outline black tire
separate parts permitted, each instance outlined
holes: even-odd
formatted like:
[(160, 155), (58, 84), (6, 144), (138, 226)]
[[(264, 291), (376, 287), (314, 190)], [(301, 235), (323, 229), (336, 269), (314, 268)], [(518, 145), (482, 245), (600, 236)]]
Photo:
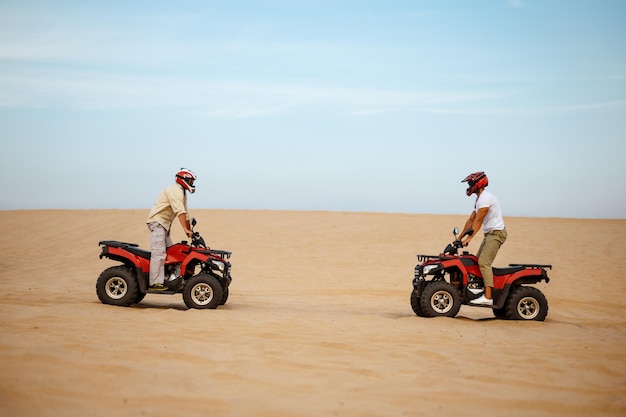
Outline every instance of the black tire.
[(501, 319), (505, 319), (506, 317), (506, 310), (503, 306), (503, 308), (494, 308), (493, 310), (494, 316)]
[(533, 287), (519, 286), (512, 290), (506, 301), (505, 306), (506, 318), (512, 320), (523, 320), (544, 321), (548, 312), (548, 304), (546, 299), (542, 292)]
[(227, 301), (229, 296), (229, 287), (225, 287), (227, 288), (223, 290), (223, 294), (220, 303), (220, 305), (224, 305)]
[(461, 305), (461, 297), (458, 290), (452, 285), (444, 281), (436, 281), (428, 284), (422, 292), (420, 299), (420, 307), (425, 317), (455, 317), (459, 312)]
[(421, 308), (420, 303), (420, 294), (417, 290), (413, 290), (410, 298), (411, 306), (415, 314), (420, 317), (424, 317), (424, 314)]
[(223, 290), (219, 281), (214, 277), (205, 273), (200, 273), (187, 281), (183, 290), (183, 298), (184, 302), (188, 308), (201, 309), (215, 309), (220, 303), (223, 297)]
[(139, 290), (137, 296), (135, 300), (135, 304), (138, 304), (145, 298), (146, 294), (147, 293), (143, 293), (140, 291)]
[(98, 297), (102, 303), (119, 306), (129, 306), (136, 302), (139, 292), (135, 274), (132, 269), (121, 265), (108, 268), (103, 271), (98, 278), (96, 284), (96, 292)]

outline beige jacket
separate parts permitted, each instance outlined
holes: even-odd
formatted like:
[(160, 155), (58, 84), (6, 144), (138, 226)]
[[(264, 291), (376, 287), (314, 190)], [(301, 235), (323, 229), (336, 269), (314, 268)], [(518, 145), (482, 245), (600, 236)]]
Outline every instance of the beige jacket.
[(187, 196), (182, 186), (176, 183), (174, 183), (163, 190), (158, 197), (151, 210), (147, 219), (147, 223), (157, 222), (162, 225), (165, 229), (169, 231), (173, 220), (183, 213), (187, 213)]

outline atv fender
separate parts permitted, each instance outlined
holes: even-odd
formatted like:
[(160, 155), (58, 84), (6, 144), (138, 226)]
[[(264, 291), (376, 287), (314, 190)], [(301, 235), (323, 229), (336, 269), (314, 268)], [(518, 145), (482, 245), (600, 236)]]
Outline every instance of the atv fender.
[(135, 268), (136, 272), (136, 277), (138, 282), (139, 290), (141, 293), (146, 294), (148, 290), (147, 275), (141, 268)]
[[(100, 259), (105, 258), (120, 262), (125, 265), (134, 270), (140, 292), (144, 294), (147, 293), (148, 284), (147, 283), (147, 274), (142, 270), (140, 261), (138, 255), (134, 253), (130, 256), (126, 253), (123, 253), (119, 248), (123, 246), (129, 246), (126, 243), (114, 241), (103, 241), (99, 243), (102, 245), (102, 250), (100, 255)], [(112, 243), (117, 244), (119, 245), (112, 245)]]
[(416, 292), (418, 296), (420, 296), (427, 283), (427, 281), (423, 280), (424, 279), (420, 280), (416, 278), (415, 278), (413, 282), (414, 291)]
[(512, 285), (535, 284), (544, 281), (548, 283), (550, 279), (547, 274), (546, 270), (539, 266), (521, 266), (521, 269), (517, 272), (513, 273), (506, 281), (506, 285)]
[(102, 246), (102, 250), (99, 259), (107, 258), (112, 260), (121, 262), (127, 265), (135, 267), (137, 269), (141, 269), (141, 263), (140, 256), (136, 254), (119, 247)]
[(510, 291), (511, 284), (506, 284), (502, 289), (492, 288), (492, 297), (494, 301), (493, 308), (495, 309), (499, 309), (503, 308)]
[(196, 251), (195, 251), (183, 261), (181, 265), (181, 274), (182, 272), (183, 271), (187, 271), (190, 265), (200, 264), (204, 263), (208, 260), (209, 256), (208, 254), (203, 253)]

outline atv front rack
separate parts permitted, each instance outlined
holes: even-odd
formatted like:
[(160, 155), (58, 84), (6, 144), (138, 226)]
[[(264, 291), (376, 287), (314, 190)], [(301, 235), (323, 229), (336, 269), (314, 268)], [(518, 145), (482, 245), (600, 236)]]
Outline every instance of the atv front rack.
[(438, 258), (442, 257), (440, 256), (442, 255), (432, 255), (418, 254), (416, 255), (419, 262), (425, 262), (431, 259)]
[(229, 259), (232, 253), (233, 252), (222, 250), (209, 249), (210, 253), (217, 254), (227, 259)]

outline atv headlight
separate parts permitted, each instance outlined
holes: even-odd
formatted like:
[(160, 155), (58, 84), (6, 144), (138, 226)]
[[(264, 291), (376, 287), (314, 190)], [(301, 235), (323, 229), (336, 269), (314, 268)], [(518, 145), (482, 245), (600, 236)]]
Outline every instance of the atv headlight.
[(220, 261), (214, 260), (212, 260), (212, 264), (216, 266), (219, 270), (223, 272), (225, 267), (224, 263)]
[(428, 274), (432, 271), (438, 269), (442, 265), (438, 264), (431, 264), (422, 267), (423, 273), (423, 275), (427, 275)]

